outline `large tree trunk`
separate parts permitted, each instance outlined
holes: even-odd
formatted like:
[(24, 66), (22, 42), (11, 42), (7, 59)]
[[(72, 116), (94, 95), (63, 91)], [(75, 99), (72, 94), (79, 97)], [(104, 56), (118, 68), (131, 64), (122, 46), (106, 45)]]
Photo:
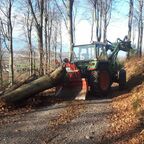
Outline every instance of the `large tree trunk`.
[(13, 61), (13, 30), (11, 18), (11, 13), (12, 9), (11, 11), (12, 6), (12, 2), (10, 0), (9, 4), (8, 17), (8, 23), (9, 21), (8, 26), (8, 30), (9, 44), (9, 81), (10, 85), (13, 85), (14, 81), (14, 69), (13, 64), (14, 66)]
[(95, 18), (96, 32), (96, 37), (98, 42), (102, 41), (101, 40), (101, 36), (102, 24), (102, 12), (101, 3), (99, 3), (97, 2), (94, 7), (95, 9), (94, 8), (95, 12)]
[(49, 73), (48, 72), (48, 40), (47, 27), (47, 16), (45, 16), (45, 74)]
[(60, 57), (61, 63), (63, 61), (62, 58), (62, 54), (63, 48), (62, 50), (63, 46), (63, 42), (62, 31), (62, 24), (60, 24)]
[(29, 76), (26, 80), (22, 80), (17, 82), (13, 85), (12, 86), (5, 89), (2, 93), (3, 95), (4, 93), (4, 95), (9, 93), (13, 91), (23, 85), (31, 82), (37, 79), (38, 77), (38, 76), (34, 74), (34, 75)]
[(39, 28), (38, 33), (38, 45), (39, 51), (39, 55), (40, 59), (39, 57), (40, 62), (39, 63), (39, 67), (40, 75), (42, 76), (44, 73), (44, 58), (43, 45), (43, 37), (42, 28)]
[(2, 61), (2, 49), (1, 36), (1, 31), (0, 34), (0, 88), (2, 88), (3, 84), (3, 74)]
[(14, 81), (14, 74), (13, 61), (13, 52), (12, 39), (9, 41), (9, 81), (10, 85), (13, 85)]
[(93, 10), (92, 14), (92, 18), (91, 31), (91, 42), (93, 42), (93, 36), (94, 26), (94, 22), (95, 10)]
[(61, 67), (60, 67), (57, 69), (53, 72), (52, 72), (50, 76), (46, 75), (47, 76), (42, 76), (42, 77), (27, 84), (23, 85), (15, 90), (2, 96), (1, 99), (3, 101), (9, 104), (11, 104), (27, 98), (36, 94), (45, 90), (53, 87), (57, 85), (62, 79), (65, 74), (65, 68)]
[(67, 3), (67, 8), (68, 22), (68, 26), (67, 24), (68, 29), (69, 41), (70, 55), (70, 61), (72, 59), (73, 47), (73, 6), (74, 0), (68, 0)]
[(33, 53), (31, 48), (30, 51), (30, 77), (33, 73)]
[(142, 49), (143, 35), (143, 18), (142, 20), (143, 16), (143, 0), (139, 0), (139, 15), (138, 28), (138, 44), (137, 48), (138, 52), (138, 56), (141, 57), (142, 55)]
[(107, 15), (105, 13), (104, 18), (104, 22), (103, 35), (103, 42), (106, 43), (107, 37)]
[(29, 64), (30, 72), (30, 77), (33, 73), (33, 55), (32, 42), (31, 35), (32, 37), (32, 21), (30, 26), (27, 26), (28, 39), (29, 49), (29, 55), (30, 61), (29, 59), (30, 64), (29, 62), (30, 66)]
[(35, 11), (35, 8), (34, 8), (31, 0), (28, 0), (28, 3), (30, 7), (35, 23), (35, 24), (37, 31), (38, 41), (39, 57), (40, 57), (39, 60), (39, 67), (40, 75), (44, 75), (44, 59), (43, 44), (43, 22), (44, 14), (43, 16), (44, 12), (44, 0), (37, 0), (38, 6), (37, 11)]
[[(130, 0), (129, 3), (129, 14), (128, 27), (128, 40), (131, 41), (132, 30), (133, 16), (133, 0)], [(130, 52), (128, 52), (127, 57), (128, 59), (130, 56)]]

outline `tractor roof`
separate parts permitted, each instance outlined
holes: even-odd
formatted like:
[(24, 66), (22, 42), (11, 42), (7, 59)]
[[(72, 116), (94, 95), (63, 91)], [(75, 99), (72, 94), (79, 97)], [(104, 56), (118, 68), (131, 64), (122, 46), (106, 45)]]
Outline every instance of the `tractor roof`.
[(98, 42), (92, 42), (94, 43), (87, 44), (75, 45), (72, 47), (82, 47), (94, 45), (99, 46), (99, 45), (104, 46), (108, 45), (106, 43)]

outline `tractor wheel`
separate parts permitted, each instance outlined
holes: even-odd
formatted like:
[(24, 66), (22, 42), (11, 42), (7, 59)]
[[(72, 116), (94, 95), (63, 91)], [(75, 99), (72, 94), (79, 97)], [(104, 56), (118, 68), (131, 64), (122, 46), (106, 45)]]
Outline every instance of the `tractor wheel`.
[(103, 96), (104, 94), (104, 96), (108, 95), (109, 92), (111, 87), (111, 78), (110, 74), (108, 70), (100, 70), (98, 73), (98, 87), (101, 95)]
[(119, 89), (122, 90), (125, 88), (126, 84), (126, 71), (123, 69), (122, 68), (119, 72)]
[(91, 84), (91, 89), (94, 95), (99, 96), (104, 96), (108, 95), (109, 92), (111, 87), (111, 79), (110, 74), (108, 70), (101, 70), (97, 71), (96, 73), (96, 71), (92, 73), (93, 81)]

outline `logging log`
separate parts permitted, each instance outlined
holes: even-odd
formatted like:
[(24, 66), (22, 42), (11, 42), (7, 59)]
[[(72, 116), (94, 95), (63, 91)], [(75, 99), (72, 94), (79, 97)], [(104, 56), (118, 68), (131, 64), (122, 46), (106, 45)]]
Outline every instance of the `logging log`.
[(62, 79), (65, 74), (65, 68), (61, 67), (60, 67), (55, 70), (55, 71), (50, 74), (50, 76), (46, 75), (39, 78), (27, 84), (25, 84), (21, 86), (13, 91), (10, 92), (3, 95), (2, 95), (0, 99), (6, 103), (9, 104), (15, 103), (24, 99), (28, 98), (45, 90), (56, 86)]
[(4, 95), (13, 91), (23, 85), (31, 82), (32, 81), (36, 80), (38, 77), (37, 75), (33, 74), (34, 75), (30, 76), (25, 80), (19, 81), (17, 82), (13, 85), (5, 89), (1, 95), (0, 93), (0, 97), (2, 95)]

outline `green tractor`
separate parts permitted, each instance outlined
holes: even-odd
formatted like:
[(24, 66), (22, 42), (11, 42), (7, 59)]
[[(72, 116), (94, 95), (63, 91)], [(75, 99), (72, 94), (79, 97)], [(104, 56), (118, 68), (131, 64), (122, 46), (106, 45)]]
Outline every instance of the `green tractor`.
[(117, 43), (112, 43), (108, 41), (107, 43), (93, 42), (92, 44), (78, 45), (74, 46), (73, 49), (73, 57), (71, 63), (75, 64), (76, 66), (80, 72), (81, 76), (81, 78), (85, 78), (87, 80), (90, 91), (97, 95), (98, 94), (102, 95), (106, 95), (108, 94), (112, 84), (114, 82), (118, 83), (119, 85), (120, 90), (124, 89), (124, 88), (126, 84), (126, 71), (120, 65), (117, 61), (117, 56), (120, 50), (127, 52), (131, 49), (131, 45), (130, 41), (120, 40), (122, 39), (117, 39)]

